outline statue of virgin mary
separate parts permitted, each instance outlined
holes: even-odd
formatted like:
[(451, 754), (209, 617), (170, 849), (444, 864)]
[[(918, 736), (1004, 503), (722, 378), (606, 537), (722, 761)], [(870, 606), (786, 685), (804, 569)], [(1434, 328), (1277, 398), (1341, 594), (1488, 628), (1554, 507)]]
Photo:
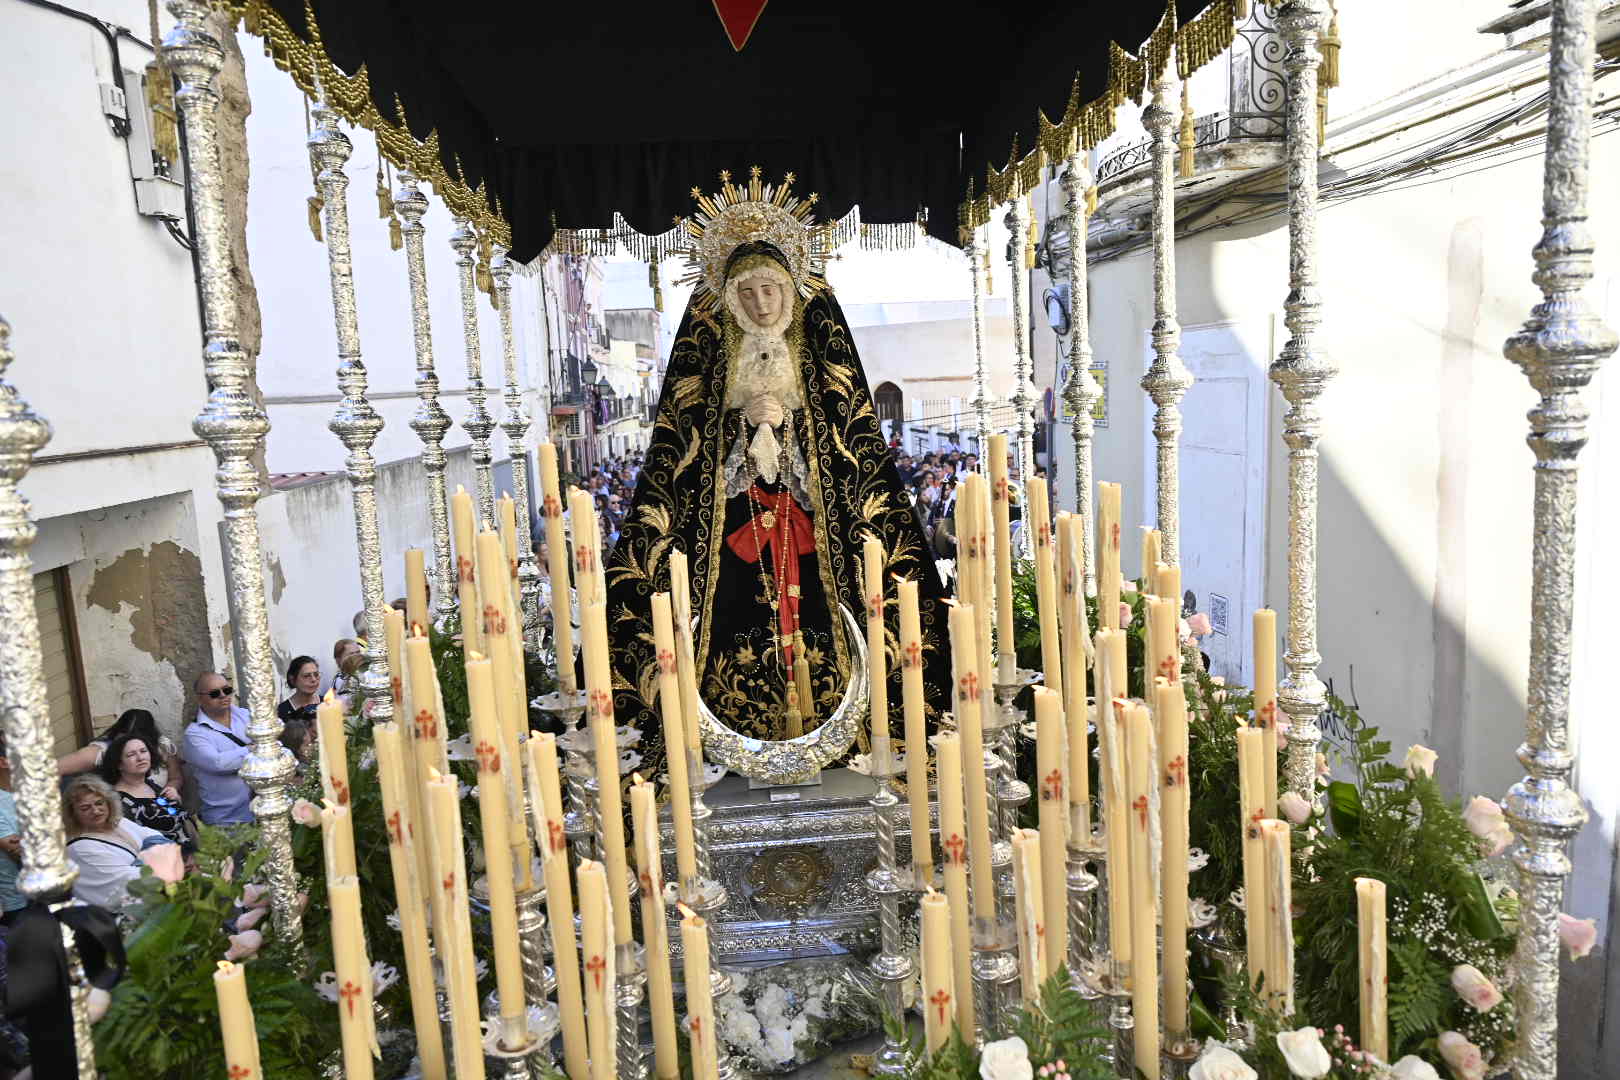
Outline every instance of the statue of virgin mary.
[[(695, 239), (688, 256), (695, 289), (671, 350), (650, 444), (621, 536), (606, 566), (617, 716), (642, 730), (643, 771), (656, 771), (662, 760), (662, 726), (654, 709), (657, 678), (650, 613), (650, 594), (669, 588), (669, 552), (676, 547), (688, 556), (699, 694), (714, 717), (744, 737), (787, 739), (790, 708), (808, 732), (837, 705), (856, 661), (839, 609), (864, 612), (861, 554), (866, 537), (876, 535), (883, 543), (892, 726), (898, 740), (901, 691), (895, 580), (918, 580), (929, 717), (946, 708), (949, 680), (942, 584), (878, 423), (854, 340), (838, 303), (821, 275), (828, 233), (810, 222), (814, 200), (791, 195), (791, 173), (780, 187), (762, 184), (756, 168), (748, 184), (734, 185), (726, 173), (716, 196), (693, 193), (700, 210), (689, 223)], [(800, 648), (809, 670), (807, 703), (793, 687)]]

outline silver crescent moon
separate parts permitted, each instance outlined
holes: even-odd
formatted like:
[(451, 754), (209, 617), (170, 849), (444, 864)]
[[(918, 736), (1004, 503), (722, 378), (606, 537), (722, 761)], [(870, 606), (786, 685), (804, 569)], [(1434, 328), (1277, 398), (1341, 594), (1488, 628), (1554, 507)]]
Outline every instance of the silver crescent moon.
[(855, 742), (859, 726), (869, 716), (868, 663), (865, 632), (848, 607), (840, 604), (848, 642), (853, 644), (854, 661), (844, 696), (827, 721), (812, 731), (792, 740), (770, 741), (748, 737), (735, 732), (713, 714), (699, 694), (698, 698), (702, 740), (706, 757), (734, 772), (768, 784), (800, 784), (841, 758)]

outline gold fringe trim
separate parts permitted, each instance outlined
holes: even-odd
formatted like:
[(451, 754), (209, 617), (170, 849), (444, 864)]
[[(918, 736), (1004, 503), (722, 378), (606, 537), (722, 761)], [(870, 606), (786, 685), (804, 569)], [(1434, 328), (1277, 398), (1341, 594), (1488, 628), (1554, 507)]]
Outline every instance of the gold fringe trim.
[(1247, 17), (1247, 13), (1239, 14), (1236, 0), (1215, 0), (1205, 10), (1178, 30), (1175, 39), (1178, 75), (1185, 81), (1192, 73), (1225, 53), (1234, 42), (1236, 24)]
[(1189, 178), (1195, 175), (1196, 143), (1196, 117), (1190, 101), (1190, 80), (1183, 78), (1181, 84), (1181, 117), (1179, 133), (1179, 175), (1183, 178)]
[(1027, 199), (1028, 205), (1027, 212), (1029, 220), (1025, 246), (1025, 263), (1026, 269), (1031, 270), (1035, 269), (1037, 264), (1037, 252), (1040, 231), (1036, 219), (1034, 211), (1033, 198), (1031, 197)]
[[(407, 168), (432, 187), (454, 216), (468, 220), (480, 236), (509, 247), (512, 239), (510, 224), (490, 198), (483, 182), (475, 188), (467, 183), (457, 162), (454, 175), (442, 160), (437, 130), (420, 140), (409, 131), (403, 103), (395, 98), (393, 120), (384, 117), (373, 102), (367, 68), (363, 65), (351, 76), (340, 71), (326, 53), (312, 6), (306, 2), (305, 15), (310, 40), (303, 40), (266, 0), (211, 0), (213, 7), (239, 20), (242, 27), (263, 39), (265, 52), (306, 95), (314, 95), (318, 83), (330, 107), (346, 120), (375, 132), (382, 155), (396, 168)], [(311, 199), (312, 230), (319, 211)]]

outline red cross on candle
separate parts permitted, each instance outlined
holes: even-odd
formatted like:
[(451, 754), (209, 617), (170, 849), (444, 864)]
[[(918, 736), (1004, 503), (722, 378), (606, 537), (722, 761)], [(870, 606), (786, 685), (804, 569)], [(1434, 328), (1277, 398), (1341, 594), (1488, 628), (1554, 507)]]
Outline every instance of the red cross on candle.
[(455, 884), (455, 877), (453, 872), (447, 874), (443, 877), (442, 886), (446, 893), (453, 893)]
[(1249, 839), (1257, 838), (1259, 834), (1258, 825), (1265, 817), (1263, 808), (1256, 808), (1251, 816), (1246, 830), (1246, 834)]
[(1120, 524), (1116, 522), (1111, 527), (1111, 534), (1110, 541), (1112, 550), (1118, 551), (1120, 546)]
[(480, 772), (499, 773), (501, 764), (499, 749), (486, 741), (479, 741), (475, 753), (480, 765)]
[(962, 701), (977, 701), (979, 697), (977, 673), (969, 671), (959, 679), (959, 689), (958, 698)]
[(1060, 769), (1054, 769), (1046, 776), (1041, 785), (1041, 797), (1043, 801), (1057, 801), (1062, 799), (1064, 786), (1062, 773)]
[(350, 799), (350, 792), (347, 783), (343, 780), (334, 776), (329, 778), (336, 797), (336, 802), (340, 805), (345, 805), (349, 803)]
[(590, 547), (583, 545), (576, 545), (575, 554), (576, 571), (580, 574), (594, 572), (593, 561), (593, 553)]
[(1177, 663), (1175, 657), (1166, 655), (1158, 664), (1158, 673), (1168, 679), (1173, 678), (1176, 673)]
[(867, 597), (867, 607), (869, 616), (876, 618), (881, 617), (883, 603), (881, 594), (874, 594)]
[(1183, 756), (1179, 755), (1167, 764), (1165, 782), (1167, 787), (1186, 786), (1186, 762)]
[(1034, 930), (1035, 936), (1038, 940), (1044, 938), (1046, 928), (1042, 922), (1036, 922)]
[(566, 832), (562, 823), (555, 820), (548, 820), (547, 825), (550, 850), (554, 853), (562, 852), (566, 844)]
[(402, 679), (397, 675), (393, 675), (391, 679), (391, 688), (393, 696), (397, 700), (402, 697), (403, 692)]
[(1137, 797), (1132, 804), (1132, 808), (1138, 812), (1141, 827), (1146, 831), (1148, 824), (1148, 811), (1149, 807), (1148, 800), (1145, 794)]
[(689, 1019), (689, 1029), (691, 1041), (696, 1045), (702, 1046), (702, 1022), (701, 1017), (691, 1016)]
[(232, 1080), (244, 1080), (252, 1075), (252, 1068), (238, 1064), (233, 1064), (229, 1066), (228, 1075)]
[(485, 605), (483, 612), (483, 630), (486, 635), (504, 635), (506, 631), (506, 620), (499, 610), (493, 605)]
[(613, 710), (611, 694), (602, 690), (593, 690), (590, 695), (592, 707), (597, 715), (606, 719), (613, 719)]
[(437, 737), (437, 725), (435, 715), (426, 709), (421, 709), (416, 716), (416, 730), (419, 737), (432, 739)]
[(657, 654), (657, 659), (661, 672), (667, 675), (671, 675), (675, 674), (676, 668), (676, 659), (674, 654), (668, 650), (659, 650)]
[(1047, 522), (1042, 522), (1037, 529), (1037, 541), (1039, 546), (1044, 548), (1048, 546), (1050, 542), (1050, 526)]
[(345, 982), (339, 993), (344, 1000), (351, 1018), (355, 1015), (355, 1008), (356, 1002), (361, 993), (361, 988), (351, 980)]
[(471, 559), (464, 557), (459, 557), (457, 561), (459, 577), (460, 582), (471, 585), (474, 581), (474, 565)]
[(600, 953), (591, 956), (586, 965), (587, 971), (591, 973), (596, 990), (601, 990), (603, 983), (603, 978), (605, 971), (605, 959)]
[(946, 851), (949, 863), (960, 865), (965, 861), (965, 840), (961, 835), (954, 833), (942, 843)]
[(1264, 731), (1274, 726), (1277, 707), (1275, 699), (1267, 701), (1256, 713), (1257, 727)]
[(400, 815), (397, 810), (388, 816), (387, 822), (390, 835), (394, 844), (400, 844), (404, 841), (400, 824)]
[(560, 503), (556, 496), (549, 494), (544, 497), (543, 504), (543, 513), (545, 517), (558, 517), (561, 513), (561, 508)]
[(993, 497), (994, 501), (1006, 501), (1008, 496), (1008, 481), (1005, 475), (997, 478), (993, 486)]
[(904, 666), (909, 669), (921, 667), (921, 647), (919, 642), (913, 641), (907, 644), (904, 651)]
[(946, 1024), (947, 1010), (951, 1000), (951, 994), (941, 987), (929, 999), (930, 1003), (936, 1007), (938, 1018), (938, 1022), (942, 1025)]
[(646, 870), (639, 871), (639, 881), (643, 896), (651, 896), (654, 891), (654, 887), (651, 874)]

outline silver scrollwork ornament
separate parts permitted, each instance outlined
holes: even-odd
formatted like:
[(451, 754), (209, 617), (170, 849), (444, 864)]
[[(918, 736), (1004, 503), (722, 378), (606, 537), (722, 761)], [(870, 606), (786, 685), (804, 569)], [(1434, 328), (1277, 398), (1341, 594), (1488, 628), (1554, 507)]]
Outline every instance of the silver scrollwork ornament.
[(411, 302), (418, 405), (409, 425), (424, 444), (421, 457), (428, 484), (428, 508), (432, 532), (433, 552), (431, 579), (434, 591), (434, 620), (441, 623), (455, 612), (457, 583), (452, 558), (446, 477), (446, 456), (442, 441), (453, 423), (439, 401), (439, 380), (435, 367), (426, 272), (424, 216), (429, 205), (415, 174), (406, 168), (398, 171), (399, 187), (393, 200), (401, 218)]
[(1094, 179), (1083, 150), (1070, 156), (1060, 180), (1066, 197), (1065, 210), (1070, 240), (1069, 278), (1070, 294), (1070, 345), (1068, 377), (1064, 389), (1064, 400), (1070, 411), (1075, 458), (1076, 512), (1081, 519), (1082, 557), (1085, 595), (1096, 594), (1095, 547), (1094, 543), (1092, 438), (1094, 430), (1093, 407), (1103, 391), (1090, 370), (1092, 354), (1089, 332), (1086, 198)]
[(450, 242), (457, 255), (466, 363), (468, 414), (461, 425), (471, 438), (471, 455), (475, 472), (478, 507), (482, 522), (495, 523), (495, 512), (490, 439), (495, 423), (486, 406), (487, 390), (483, 375), (477, 307), (475, 270), (478, 239), (468, 220), (457, 218)]
[(1569, 782), (1573, 759), (1569, 736), (1569, 696), (1575, 587), (1577, 457), (1585, 444), (1588, 413), (1579, 396), (1604, 359), (1616, 351), (1617, 340), (1582, 295), (1593, 274), (1594, 239), (1587, 219), (1597, 0), (1553, 0), (1550, 48), (1542, 237), (1534, 249), (1535, 281), (1544, 295), (1521, 330), (1506, 342), (1505, 355), (1522, 368), (1540, 399), (1528, 415), (1534, 464), (1534, 525), (1532, 533), (1532, 608), (1525, 739), (1517, 755), (1528, 774), (1508, 791), (1503, 808), (1520, 843), (1512, 855), (1520, 877), (1520, 924), (1515, 955), (1517, 1032), (1512, 1068), (1519, 1080), (1552, 1080), (1558, 1073), (1559, 916), (1570, 866), (1569, 845), (1588, 817), (1583, 802)]
[(248, 723), (249, 755), (238, 773), (254, 792), (253, 810), (267, 858), (265, 870), (271, 891), (274, 929), (283, 942), (296, 947), (302, 936), (290, 834), (290, 787), (296, 770), (293, 755), (280, 741), (282, 725), (274, 712), (278, 694), (263, 573), (264, 555), (256, 508), (261, 491), (256, 459), (269, 429), (269, 420), (256, 401), (250, 362), (237, 337), (235, 293), (216, 119), (219, 96), (214, 82), (225, 61), (222, 47), (207, 29), (211, 6), (203, 0), (171, 0), (169, 8), (177, 23), (163, 42), (164, 66), (178, 81), (175, 99), (186, 129), (186, 175), (194, 209), (199, 285), (203, 298), (204, 366), (209, 389), (208, 401), (193, 423), (193, 430), (208, 443), (216, 458), (216, 485), (223, 512), (225, 570), (236, 622), (234, 637)]

